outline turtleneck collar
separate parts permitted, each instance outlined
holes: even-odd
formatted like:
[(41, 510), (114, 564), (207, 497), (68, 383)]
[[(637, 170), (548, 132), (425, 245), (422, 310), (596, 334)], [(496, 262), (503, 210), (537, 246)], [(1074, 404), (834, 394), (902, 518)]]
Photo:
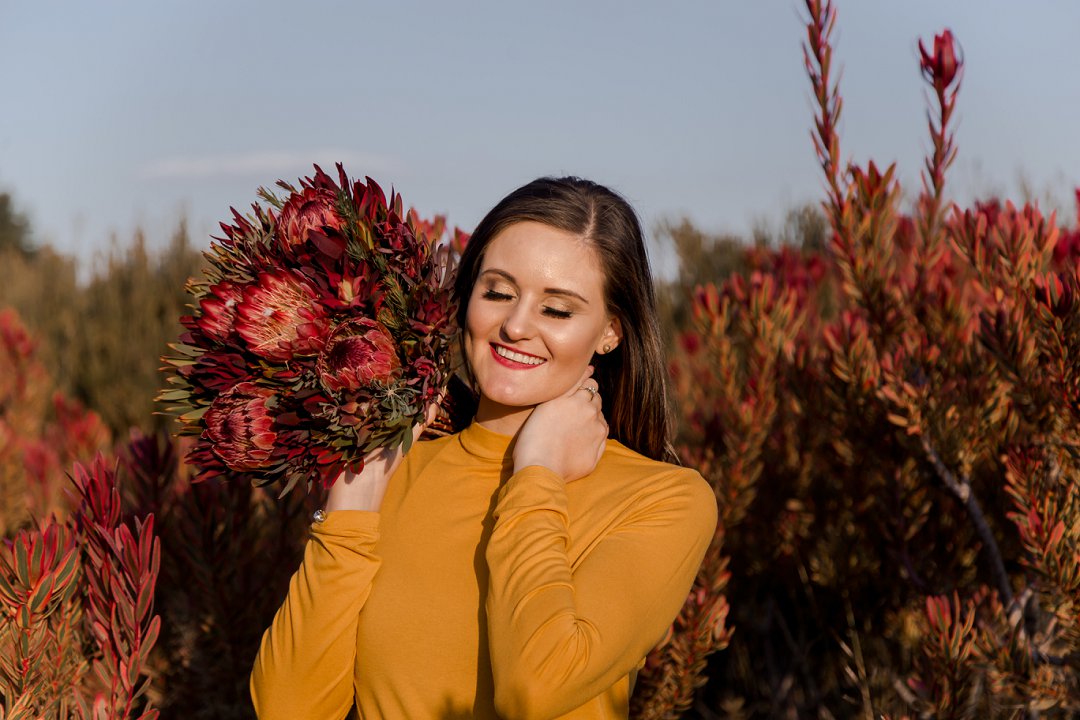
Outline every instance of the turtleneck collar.
[(503, 461), (506, 457), (508, 448), (513, 439), (512, 436), (500, 434), (486, 428), (478, 422), (474, 421), (464, 430), (459, 435), (463, 448), (469, 453), (474, 456), (485, 459)]

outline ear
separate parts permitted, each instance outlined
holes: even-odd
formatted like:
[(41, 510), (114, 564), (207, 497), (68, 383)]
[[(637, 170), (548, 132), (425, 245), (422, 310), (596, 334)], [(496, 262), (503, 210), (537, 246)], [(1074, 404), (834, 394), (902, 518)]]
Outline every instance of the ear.
[(623, 335), (620, 318), (612, 315), (595, 349), (595, 353), (603, 355), (611, 352), (618, 346), (622, 339)]

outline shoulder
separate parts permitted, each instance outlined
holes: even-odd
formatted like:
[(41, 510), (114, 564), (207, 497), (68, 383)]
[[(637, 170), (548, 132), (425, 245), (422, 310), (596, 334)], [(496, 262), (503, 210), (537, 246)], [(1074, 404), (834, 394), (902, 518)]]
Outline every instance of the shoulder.
[(408, 466), (415, 472), (421, 470), (447, 452), (452, 452), (461, 446), (457, 434), (453, 434), (415, 442), (406, 454), (403, 464)]
[(604, 484), (612, 490), (618, 489), (640, 507), (662, 508), (665, 514), (675, 514), (697, 527), (714, 529), (717, 518), (716, 492), (697, 470), (649, 458), (628, 448), (615, 440), (609, 440), (604, 454), (597, 468), (597, 475), (602, 476)]
[(605, 452), (598, 466), (606, 471), (615, 471), (631, 482), (658, 483), (687, 491), (696, 494), (707, 493), (712, 496), (711, 487), (697, 470), (647, 457), (625, 446), (617, 440), (609, 439)]

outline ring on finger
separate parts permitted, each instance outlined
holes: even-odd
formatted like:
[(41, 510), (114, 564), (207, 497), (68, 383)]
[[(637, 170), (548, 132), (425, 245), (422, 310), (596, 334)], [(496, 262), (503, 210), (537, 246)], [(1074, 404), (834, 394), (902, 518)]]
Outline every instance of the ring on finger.
[(589, 392), (591, 396), (590, 400), (595, 398), (597, 396), (598, 390), (586, 385), (583, 385), (579, 388)]

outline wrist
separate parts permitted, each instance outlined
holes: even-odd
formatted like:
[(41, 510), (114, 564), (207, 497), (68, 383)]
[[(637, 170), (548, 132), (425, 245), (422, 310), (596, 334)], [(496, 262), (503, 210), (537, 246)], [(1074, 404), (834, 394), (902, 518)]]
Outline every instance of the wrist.
[(530, 467), (537, 467), (542, 468), (561, 478), (563, 477), (563, 472), (552, 463), (546, 459), (525, 457), (519, 460), (515, 459), (513, 471), (516, 474)]

